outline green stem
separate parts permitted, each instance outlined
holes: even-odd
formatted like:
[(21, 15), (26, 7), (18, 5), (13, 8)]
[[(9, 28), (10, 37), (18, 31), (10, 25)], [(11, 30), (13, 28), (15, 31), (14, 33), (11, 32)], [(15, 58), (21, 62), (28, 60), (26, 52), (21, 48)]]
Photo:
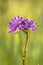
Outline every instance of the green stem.
[(28, 38), (28, 30), (26, 33), (26, 41), (24, 49), (23, 60), (23, 65), (25, 65), (25, 61), (26, 53), (27, 46)]

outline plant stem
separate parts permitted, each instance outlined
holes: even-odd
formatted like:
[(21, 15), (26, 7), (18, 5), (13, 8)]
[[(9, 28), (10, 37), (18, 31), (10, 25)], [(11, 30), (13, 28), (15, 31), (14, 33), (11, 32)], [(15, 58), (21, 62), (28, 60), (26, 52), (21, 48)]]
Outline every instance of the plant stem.
[(26, 33), (26, 41), (24, 49), (23, 60), (23, 65), (25, 65), (25, 61), (26, 53), (27, 46), (28, 38), (28, 30)]

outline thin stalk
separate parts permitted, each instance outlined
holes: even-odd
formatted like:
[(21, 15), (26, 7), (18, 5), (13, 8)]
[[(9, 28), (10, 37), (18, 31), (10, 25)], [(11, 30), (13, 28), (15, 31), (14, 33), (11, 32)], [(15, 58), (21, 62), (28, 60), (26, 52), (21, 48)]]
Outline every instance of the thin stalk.
[(26, 41), (24, 49), (23, 60), (23, 65), (25, 65), (25, 61), (26, 53), (27, 46), (28, 38), (28, 30), (26, 33)]
[(22, 30), (26, 35), (27, 32), (26, 31), (22, 29)]

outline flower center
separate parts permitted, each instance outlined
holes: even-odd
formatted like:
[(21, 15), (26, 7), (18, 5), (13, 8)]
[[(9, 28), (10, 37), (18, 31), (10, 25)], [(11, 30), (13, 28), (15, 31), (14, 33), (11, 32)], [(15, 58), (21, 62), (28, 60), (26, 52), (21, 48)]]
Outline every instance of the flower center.
[(25, 23), (26, 22), (22, 21), (23, 25), (25, 25)]
[(28, 27), (30, 27), (31, 23), (28, 23)]

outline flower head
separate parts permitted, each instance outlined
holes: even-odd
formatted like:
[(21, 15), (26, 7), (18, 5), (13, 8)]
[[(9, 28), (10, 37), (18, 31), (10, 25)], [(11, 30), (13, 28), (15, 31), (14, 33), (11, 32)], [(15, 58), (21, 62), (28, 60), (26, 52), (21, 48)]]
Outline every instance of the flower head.
[(22, 26), (24, 29), (25, 30), (29, 29), (28, 28), (28, 24), (29, 20), (28, 19), (24, 19), (22, 22)]
[(14, 33), (19, 32), (22, 28), (22, 24), (21, 26), (22, 21), (22, 17), (19, 17), (19, 15), (16, 19), (15, 16), (9, 24), (10, 31), (8, 32), (10, 33)]
[(27, 24), (30, 26), (28, 26), (30, 30), (35, 31), (37, 30), (37, 26), (36, 28), (37, 24), (37, 23), (32, 20)]
[(23, 21), (22, 17), (18, 16), (16, 19), (15, 16), (9, 24), (9, 29), (10, 27), (9, 33), (15, 33), (20, 31), (21, 30), (27, 31), (28, 30), (36, 31), (37, 29), (36, 25), (37, 26), (36, 24), (38, 23), (36, 23), (32, 20), (29, 20), (25, 18)]
[(24, 30), (28, 30), (28, 29), (33, 31), (37, 30), (36, 24), (38, 23), (36, 23), (32, 20), (25, 19), (22, 21), (22, 25), (24, 29)]

